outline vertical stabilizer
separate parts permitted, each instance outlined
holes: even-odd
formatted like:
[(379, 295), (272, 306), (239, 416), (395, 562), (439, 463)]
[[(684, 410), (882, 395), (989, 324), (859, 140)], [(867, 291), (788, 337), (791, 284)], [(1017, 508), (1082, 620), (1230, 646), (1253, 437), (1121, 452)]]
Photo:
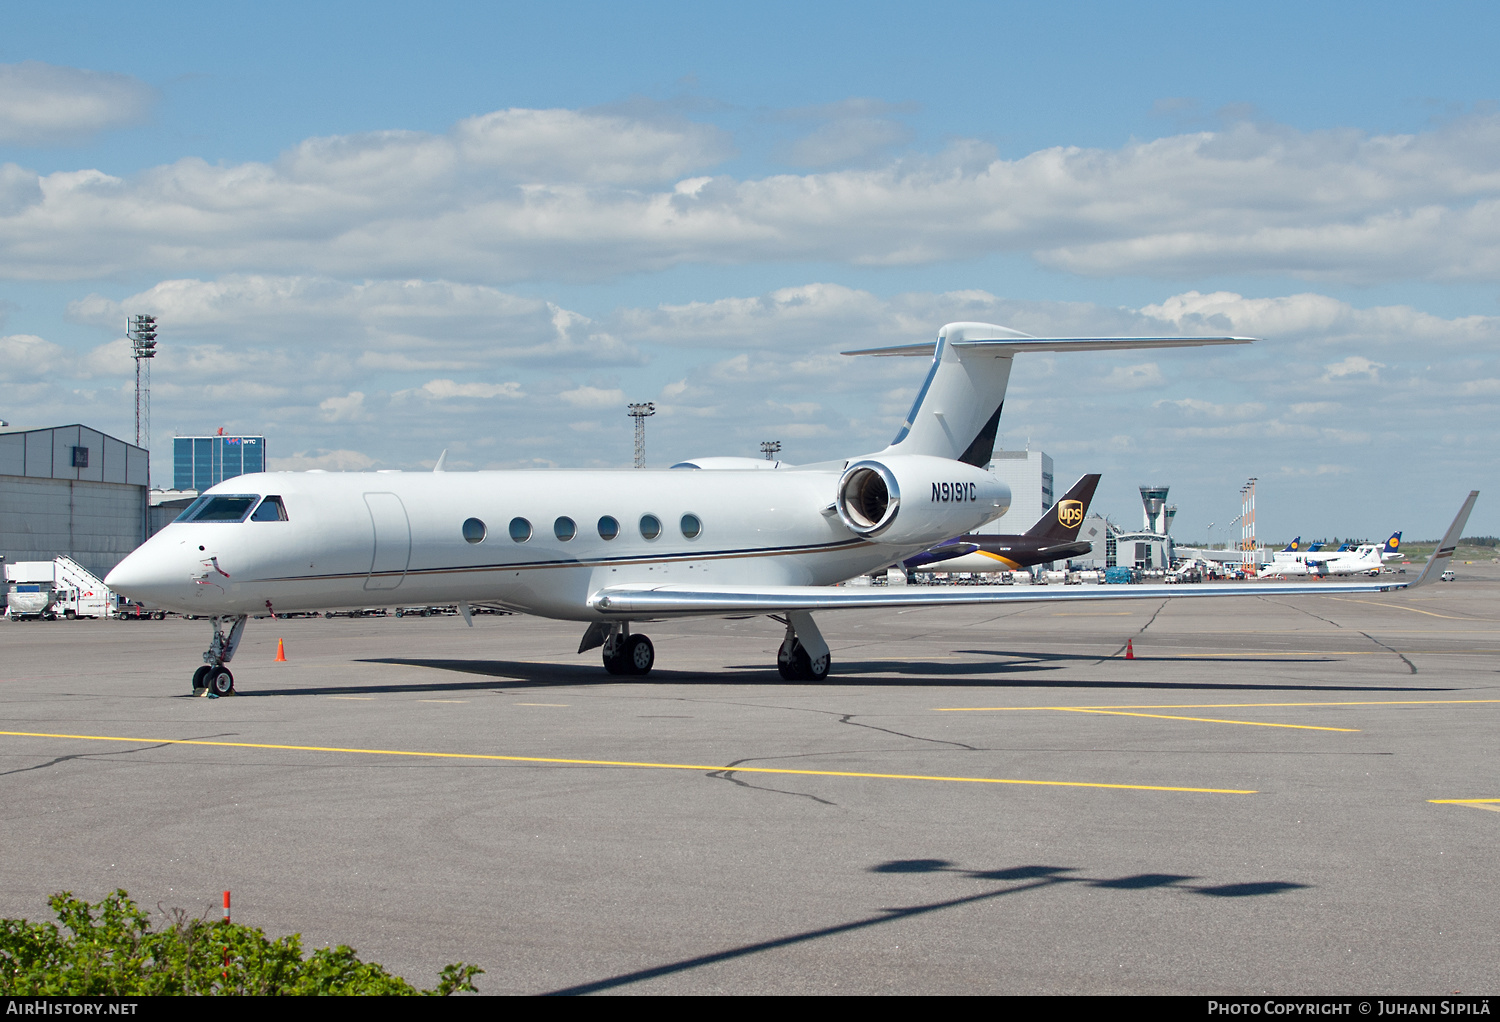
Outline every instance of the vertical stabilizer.
[(1070, 543), (1076, 540), (1100, 479), (1101, 474), (1087, 474), (1072, 486), (1026, 533), (1027, 537), (1043, 541), (1048, 544)]
[(991, 460), (1014, 353), (1002, 347), (961, 347), (949, 342), (950, 331), (968, 324), (949, 324), (940, 332), (930, 370), (903, 425), (885, 453), (918, 454), (953, 459), (981, 468)]

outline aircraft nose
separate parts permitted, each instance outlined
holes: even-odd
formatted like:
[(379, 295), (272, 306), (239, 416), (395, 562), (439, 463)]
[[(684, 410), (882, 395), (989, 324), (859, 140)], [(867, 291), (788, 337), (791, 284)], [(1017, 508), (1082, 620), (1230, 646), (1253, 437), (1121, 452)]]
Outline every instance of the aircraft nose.
[(142, 602), (155, 601), (168, 594), (182, 578), (174, 578), (168, 565), (163, 563), (158, 551), (150, 548), (149, 544), (132, 552), (105, 576), (104, 582), (106, 586), (113, 591)]

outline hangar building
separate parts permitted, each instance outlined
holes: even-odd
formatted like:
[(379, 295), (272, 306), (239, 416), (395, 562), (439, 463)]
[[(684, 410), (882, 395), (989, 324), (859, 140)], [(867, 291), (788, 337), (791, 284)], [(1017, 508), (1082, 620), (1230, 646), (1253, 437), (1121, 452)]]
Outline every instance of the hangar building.
[(28, 430), (0, 430), (0, 555), (10, 562), (50, 560), (62, 554), (70, 557), (101, 578), (144, 539), (147, 522), (148, 451), (83, 425), (74, 425)]

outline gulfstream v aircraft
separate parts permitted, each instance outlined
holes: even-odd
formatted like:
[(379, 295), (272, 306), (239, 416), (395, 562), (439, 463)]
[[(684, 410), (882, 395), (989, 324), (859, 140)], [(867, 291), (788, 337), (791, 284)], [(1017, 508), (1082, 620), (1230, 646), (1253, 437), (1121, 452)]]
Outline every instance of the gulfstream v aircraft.
[[(829, 649), (813, 619), (822, 610), (1001, 602), (1147, 598), (1245, 594), (1244, 586), (896, 587), (841, 587), (834, 584), (907, 557), (1004, 515), (1011, 501), (1007, 486), (982, 468), (992, 452), (1013, 358), (1028, 352), (1077, 352), (1250, 343), (1239, 337), (1037, 338), (986, 323), (951, 323), (931, 342), (847, 353), (930, 357), (931, 365), (906, 421), (886, 449), (825, 464), (769, 471), (506, 471), (463, 473), (269, 473), (238, 476), (212, 488), (117, 566), (105, 580), (111, 589), (144, 603), (213, 619), (212, 640), (192, 684), (222, 695), (234, 690), (229, 665), (251, 613), (397, 604), (457, 604), (467, 619), (471, 602), (581, 623), (580, 653), (600, 646), (610, 673), (645, 675), (655, 663), (652, 643), (635, 625), (675, 617), (767, 615), (785, 627), (777, 666), (788, 679), (822, 679), (830, 669)], [(1420, 584), (1448, 557), (1478, 493), (1471, 494)], [(1401, 586), (1374, 582), (1321, 585), (1315, 591), (1377, 592)], [(1306, 590), (1274, 582), (1253, 587), (1256, 594), (1292, 595)]]

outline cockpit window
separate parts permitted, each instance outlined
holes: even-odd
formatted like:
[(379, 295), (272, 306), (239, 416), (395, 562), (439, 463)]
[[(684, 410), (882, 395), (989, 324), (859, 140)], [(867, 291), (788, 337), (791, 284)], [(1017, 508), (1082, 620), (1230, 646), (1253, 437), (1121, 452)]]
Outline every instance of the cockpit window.
[(205, 522), (240, 522), (244, 520), (260, 499), (259, 495), (213, 495), (202, 498), (188, 509), (178, 521)]
[(288, 521), (288, 516), (280, 496), (271, 495), (264, 498), (251, 517), (252, 521), (260, 522), (269, 521)]
[(190, 521), (202, 507), (213, 498), (206, 496), (200, 496), (185, 508), (174, 520), (174, 522), (183, 522)]

